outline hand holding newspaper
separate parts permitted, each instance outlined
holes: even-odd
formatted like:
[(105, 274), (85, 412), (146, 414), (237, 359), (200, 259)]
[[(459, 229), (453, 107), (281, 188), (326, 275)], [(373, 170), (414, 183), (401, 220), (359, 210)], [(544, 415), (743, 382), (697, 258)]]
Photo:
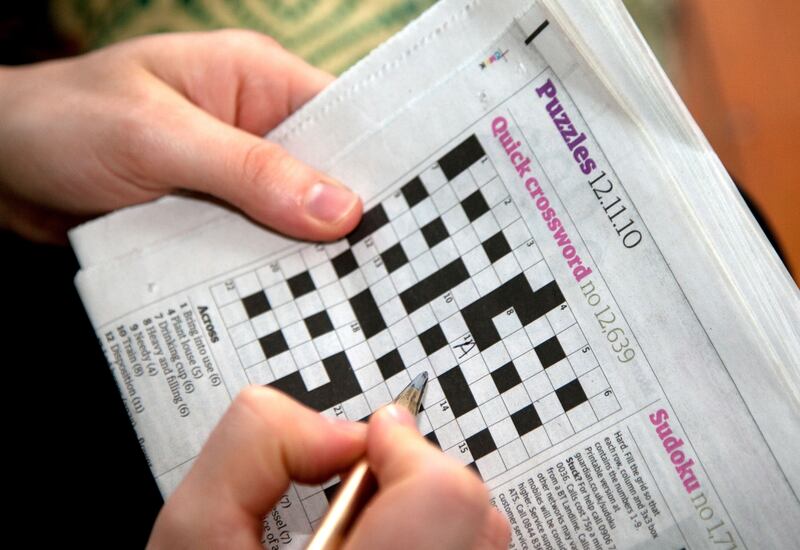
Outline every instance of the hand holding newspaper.
[[(344, 241), (322, 245), (293, 241), (260, 228), (239, 214), (195, 198), (175, 197), (114, 214), (80, 227), (70, 235), (83, 268), (76, 281), (157, 481), (166, 496), (180, 482), (212, 428), (237, 392), (248, 384), (269, 384), (327, 415), (361, 420), (386, 403), (423, 370), (432, 374), (418, 421), (423, 434), (445, 452), (477, 470), (513, 528), (512, 548), (790, 548), (800, 516), (800, 403), (798, 399), (800, 303), (797, 289), (744, 206), (732, 184), (619, 3), (516, 1), (445, 0), (350, 71), (270, 135), (298, 157), (348, 183), (365, 198), (364, 220)], [(267, 546), (301, 548), (319, 522), (339, 480), (317, 486), (293, 485), (264, 523)]]

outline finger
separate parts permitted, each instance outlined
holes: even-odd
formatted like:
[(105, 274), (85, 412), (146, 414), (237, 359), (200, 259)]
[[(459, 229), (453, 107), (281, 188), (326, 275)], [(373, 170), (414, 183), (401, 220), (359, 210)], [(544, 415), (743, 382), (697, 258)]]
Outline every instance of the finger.
[(372, 548), (398, 549), (411, 547), (419, 549), (457, 549), (472, 548), (480, 539), (490, 505), (487, 491), (475, 475), (428, 443), (419, 435), (408, 413), (396, 407), (390, 407), (376, 413), (370, 421), (368, 440), (368, 457), (372, 469), (378, 480), (379, 490), (358, 521), (348, 541), (348, 550)]
[[(298, 404), (282, 393), (263, 387), (251, 387), (244, 390), (236, 399), (213, 432), (186, 478), (168, 501), (157, 522), (153, 537), (162, 540), (214, 540), (224, 535), (236, 538), (238, 543), (247, 545), (260, 539), (262, 518), (286, 490), (291, 479), (311, 484), (320, 482), (347, 468), (364, 453), (366, 429), (362, 424), (330, 420), (309, 409)], [(238, 547), (231, 539), (229, 547)]]
[(490, 507), (484, 520), (483, 524), (483, 528), (478, 537), (478, 541), (472, 546), (473, 550), (480, 550), (491, 549), (504, 550), (509, 547), (511, 540), (511, 531), (509, 523), (506, 516), (493, 507)]
[(139, 179), (150, 182), (154, 188), (168, 189), (174, 186), (211, 194), (237, 207), (257, 221), (289, 236), (313, 240), (333, 240), (351, 231), (359, 221), (362, 208), (360, 198), (341, 183), (292, 157), (282, 147), (227, 125), (175, 95), (147, 117), (154, 124), (123, 140), (126, 150), (120, 153), (126, 161), (135, 165), (132, 171), (140, 174)]

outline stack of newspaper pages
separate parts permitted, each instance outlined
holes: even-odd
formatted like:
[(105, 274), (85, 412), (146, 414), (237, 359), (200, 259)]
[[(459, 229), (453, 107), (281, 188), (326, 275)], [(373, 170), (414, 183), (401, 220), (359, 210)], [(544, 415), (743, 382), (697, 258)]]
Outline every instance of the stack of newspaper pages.
[[(290, 241), (221, 206), (198, 197), (172, 197), (97, 219), (71, 232), (81, 267), (76, 282), (160, 488), (167, 496), (183, 478), (213, 426), (238, 392), (247, 384), (269, 384), (326, 414), (360, 421), (386, 403), (423, 369), (432, 375), (418, 423), (426, 438), (479, 474), (513, 527), (513, 548), (794, 548), (800, 517), (800, 301), (798, 290), (619, 1), (443, 0), (268, 135), (298, 157), (354, 187), (366, 202), (363, 221), (350, 236), (333, 244)], [(293, 485), (265, 523), (264, 541), (272, 547), (300, 548), (324, 513), (338, 479), (316, 486)]]

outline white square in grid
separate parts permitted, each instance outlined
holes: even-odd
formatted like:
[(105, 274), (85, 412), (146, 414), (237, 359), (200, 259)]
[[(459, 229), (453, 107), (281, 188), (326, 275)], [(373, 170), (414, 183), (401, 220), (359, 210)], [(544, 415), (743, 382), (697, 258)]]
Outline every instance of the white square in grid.
[[(431, 365), (428, 356), (406, 368), (405, 372), (407, 372), (411, 380), (412, 380), (423, 372), (427, 373), (429, 377), (434, 375), (433, 368)], [(432, 380), (429, 378), (429, 382), (427, 386), (425, 392), (427, 394), (431, 385)]]
[(470, 275), (475, 276), (491, 264), (491, 263), (485, 251), (482, 246), (478, 246), (467, 252), (462, 257), (463, 261)]
[(418, 338), (414, 338), (397, 348), (405, 365), (410, 365), (415, 363), (425, 357), (425, 352)]
[(328, 257), (323, 244), (316, 244), (315, 245), (306, 247), (301, 250), (301, 255), (304, 263), (308, 269), (328, 261)]
[(303, 500), (303, 507), (309, 520), (312, 521), (319, 519), (323, 517), (328, 507), (327, 498), (322, 491)]
[(509, 362), (511, 359), (503, 341), (499, 341), (494, 344), (482, 352), (483, 357), (487, 367), (491, 373)]
[(581, 386), (588, 397), (596, 395), (606, 390), (610, 387), (602, 370), (598, 367), (580, 377), (579, 379)]
[(554, 280), (545, 262), (539, 262), (524, 271), (532, 290), (536, 291)]
[[(377, 252), (370, 238), (365, 238), (355, 244), (351, 248), (351, 250), (358, 266), (362, 266), (372, 260), (377, 254)], [(367, 244), (369, 241), (370, 245)]]
[(392, 337), (388, 329), (384, 329), (377, 334), (368, 339), (367, 343), (372, 356), (377, 359), (396, 348), (395, 342)]
[(546, 317), (547, 316), (542, 316), (530, 323), (524, 328), (531, 342), (534, 347), (551, 338), (554, 334), (554, 333)]
[(547, 423), (558, 416), (563, 414), (563, 408), (554, 392), (543, 397), (534, 403), (536, 411), (543, 423)]
[(566, 359), (562, 359), (562, 360), (551, 366), (545, 370), (548, 375), (554, 388), (559, 388), (576, 378), (569, 363)]
[(482, 185), (491, 180), (496, 178), (496, 172), (492, 163), (488, 157), (483, 157), (480, 161), (472, 164), (469, 169), (474, 179), (478, 185)]
[(300, 254), (291, 254), (279, 260), (278, 263), (285, 279), (288, 279), (306, 270), (306, 267)]
[(519, 213), (514, 203), (507, 204), (504, 200), (492, 208), (491, 212), (501, 228), (507, 227), (509, 225), (519, 218)]
[(386, 380), (386, 385), (393, 400), (410, 384), (411, 380), (407, 371), (401, 371)]
[(383, 200), (382, 204), (388, 218), (392, 220), (396, 218), (408, 210), (408, 206), (406, 201), (400, 190), (398, 190), (390, 196)]
[(308, 485), (296, 483), (294, 486), (300, 499), (304, 499), (310, 496), (318, 493), (322, 490), (321, 486), (317, 485)]
[(532, 457), (549, 448), (552, 446), (546, 431), (544, 427), (540, 427), (522, 436), (522, 441), (530, 457)]
[(508, 254), (494, 262), (494, 269), (498, 276), (501, 282), (505, 283), (522, 272), (522, 269), (513, 254)]
[(366, 365), (375, 359), (367, 342), (364, 342), (344, 351), (353, 370), (356, 370)]
[(256, 335), (250, 322), (245, 321), (228, 329), (232, 341), (235, 347), (240, 347), (256, 339)]
[(483, 269), (483, 270), (473, 275), (473, 281), (480, 295), (485, 296), (500, 286), (500, 281), (493, 269)]
[(371, 411), (368, 403), (366, 399), (363, 395), (358, 395), (343, 402), (342, 406), (348, 419), (352, 421), (358, 421), (370, 415)]
[(558, 334), (558, 339), (561, 344), (563, 350), (568, 355), (580, 349), (586, 345), (586, 340), (580, 328), (577, 324), (573, 324)]
[(269, 384), (275, 381), (274, 376), (266, 361), (263, 361), (247, 369), (247, 377), (250, 384), (257, 385), (264, 385)]
[(244, 298), (262, 290), (262, 286), (256, 274), (251, 272), (244, 275), (240, 276), (235, 279), (235, 285), (241, 298)]
[(429, 419), (425, 411), (420, 411), (416, 418), (417, 422), (417, 426), (420, 433), (426, 435), (434, 430), (433, 429)]
[(466, 226), (461, 230), (456, 233), (449, 233), (452, 235), (452, 239), (458, 250), (459, 254), (463, 255), (474, 248), (480, 246), (480, 241), (474, 229), (470, 226)]
[(531, 404), (531, 401), (523, 384), (519, 384), (501, 394), (501, 396), (510, 415), (520, 410), (526, 406)]
[(453, 296), (458, 307), (462, 309), (473, 302), (477, 300), (480, 296), (477, 289), (471, 279), (467, 279), (451, 290)]
[(340, 283), (347, 298), (351, 298), (367, 288), (367, 283), (363, 275), (359, 270), (357, 270), (340, 279)]
[(547, 395), (552, 393), (554, 389), (549, 378), (545, 372), (541, 372), (524, 380), (523, 383), (531, 399), (536, 402), (543, 398)]
[(387, 325), (393, 324), (405, 316), (406, 314), (405, 310), (399, 297), (393, 297), (385, 303), (379, 306), (379, 310), (383, 319)]
[(324, 359), (342, 351), (342, 346), (335, 331), (317, 337), (313, 341), (320, 357)]
[(229, 285), (224, 283), (222, 283), (212, 287), (211, 291), (216, 304), (220, 307), (239, 300), (240, 299), (234, 284)]
[(338, 280), (322, 288), (318, 291), (325, 307), (326, 308), (330, 308), (337, 304), (339, 304), (346, 301), (346, 297), (340, 283), (339, 284)]
[(465, 438), (468, 438), (487, 427), (478, 407), (456, 418), (462, 433)]
[(259, 338), (272, 333), (278, 330), (279, 326), (275, 318), (275, 315), (273, 311), (269, 311), (253, 318), (251, 321), (255, 336)]
[(477, 354), (461, 363), (461, 370), (468, 384), (472, 384), (477, 380), (489, 374), (488, 370), (484, 361), (480, 354)]
[(345, 301), (328, 308), (328, 314), (334, 327), (339, 328), (347, 326), (356, 321), (355, 315), (350, 305), (350, 303)]
[(511, 418), (506, 418), (489, 427), (489, 430), (497, 447), (503, 446), (518, 438), (518, 434)]
[(465, 466), (473, 462), (473, 458), (471, 453), (466, 443), (461, 443), (458, 445), (450, 448), (445, 451), (445, 454), (456, 460), (456, 461)]
[(620, 410), (620, 406), (612, 390), (608, 390), (589, 399), (597, 418), (602, 419)]
[(533, 240), (529, 240), (528, 242), (514, 250), (514, 254), (522, 269), (526, 271), (537, 263), (542, 261), (542, 256), (538, 247)]
[(437, 376), (442, 374), (452, 368), (456, 361), (449, 346), (439, 349), (428, 357), (429, 363)]
[(494, 235), (501, 229), (492, 214), (487, 212), (472, 222), (472, 225), (476, 232), (479, 238), (482, 242)]
[(459, 202), (452, 188), (448, 185), (444, 185), (437, 190), (431, 197), (437, 209), (442, 214)]
[(398, 293), (403, 292), (418, 282), (413, 269), (410, 264), (407, 263), (390, 274), (390, 277)]
[(257, 277), (262, 288), (267, 288), (284, 280), (283, 274), (281, 272), (277, 262), (260, 267), (256, 271)]
[(441, 399), (431, 406), (426, 406), (426, 411), (433, 427), (438, 431), (439, 427), (443, 426), (454, 420), (454, 416), (452, 410), (444, 399), (444, 396)]
[(476, 460), (476, 465), (483, 480), (489, 480), (506, 471), (506, 467), (501, 458), (499, 452), (496, 450)]
[(492, 318), (492, 320), (501, 338), (503, 338), (521, 329), (522, 325), (516, 312), (513, 308), (504, 311)]
[(517, 439), (504, 446), (499, 449), (500, 454), (504, 462), (509, 469), (523, 462), (528, 459), (528, 455), (524, 445), (521, 439)]
[(499, 178), (491, 178), (490, 180), (481, 186), (481, 192), (489, 206), (492, 207), (509, 197), (507, 189)]
[(432, 253), (436, 262), (439, 267), (444, 267), (457, 259), (460, 255), (452, 239), (446, 239), (438, 244), (432, 249)]
[(395, 345), (399, 346), (407, 342), (416, 337), (416, 332), (413, 327), (409, 318), (408, 317), (404, 317), (390, 327), (388, 327)]
[(420, 174), (419, 178), (430, 195), (435, 192), (438, 188), (447, 183), (447, 179), (441, 169), (437, 166), (427, 169)]
[(523, 380), (543, 371), (543, 366), (539, 358), (534, 349), (531, 349), (520, 357), (513, 359), (518, 372)]
[(596, 423), (597, 419), (589, 403), (585, 402), (567, 412), (570, 422), (576, 432), (580, 431)]
[(566, 439), (575, 433), (569, 421), (568, 417), (564, 414), (556, 418), (549, 422), (545, 423), (544, 427), (547, 432), (549, 439), (555, 444)]
[(263, 350), (257, 340), (241, 347), (237, 349), (238, 353), (243, 366), (247, 368), (266, 360)]
[[(429, 379), (423, 395), (423, 406), (426, 410), (435, 406), (444, 399), (444, 394), (441, 388), (441, 386), (437, 378), (434, 377)], [(419, 373), (409, 369), (409, 374), (412, 379)], [(419, 363), (424, 365), (424, 361)], [(433, 374), (429, 371), (429, 375)]]
[(323, 310), (324, 306), (318, 292), (312, 291), (295, 300), (302, 317), (306, 318)]
[(398, 240), (395, 232), (390, 224), (386, 224), (375, 231), (372, 235), (372, 237), (376, 254), (384, 251), (397, 244)]
[(269, 359), (269, 365), (277, 379), (282, 378), (297, 371), (297, 368), (292, 357), (291, 352), (287, 350)]
[(467, 333), (460, 338), (450, 343), (450, 348), (457, 362), (462, 363), (480, 355), (479, 350), (471, 334)]
[(508, 412), (503, 401), (501, 396), (498, 396), (479, 406), (485, 421), (486, 421), (487, 425), (492, 425), (504, 418), (508, 417)]
[(278, 283), (269, 287), (265, 290), (268, 300), (273, 309), (275, 309), (279, 306), (291, 301), (293, 297), (287, 283), (284, 280)]
[(441, 449), (445, 450), (457, 444), (465, 439), (456, 421), (451, 421), (435, 430), (436, 435), (440, 445)]
[(491, 376), (486, 376), (471, 384), (470, 389), (478, 405), (482, 404), (499, 395), (498, 391)]
[(510, 357), (514, 360), (532, 349), (532, 346), (525, 330), (520, 329), (505, 337), (503, 341)]
[(345, 350), (360, 343), (365, 340), (364, 332), (355, 324), (350, 326), (346, 326), (336, 329), (336, 334)]
[(376, 282), (369, 287), (377, 305), (383, 304), (392, 298), (397, 295), (397, 294), (390, 278), (386, 277)]
[(469, 220), (460, 203), (458, 203), (442, 214), (441, 218), (449, 235), (455, 235), (457, 234), (469, 225)]
[(451, 186), (454, 190), (459, 201), (462, 201), (476, 191), (478, 187), (474, 179), (468, 170), (465, 170), (457, 176), (450, 182)]
[(531, 240), (531, 236), (525, 223), (521, 218), (511, 224), (503, 230), (503, 232), (508, 243), (512, 250), (516, 249)]
[(392, 399), (385, 384), (378, 384), (364, 393), (372, 411), (374, 411), (392, 401)]
[(327, 243), (325, 246), (328, 257), (332, 259), (336, 257), (342, 253), (346, 250), (350, 248), (350, 245), (346, 238), (332, 243)]
[(410, 314), (410, 320), (417, 334), (420, 334), (437, 324), (437, 320), (434, 315), (433, 310), (429, 304), (426, 304)]
[(363, 391), (369, 390), (379, 384), (382, 384), (384, 380), (377, 364), (373, 362), (359, 369), (355, 370), (355, 374), (360, 386)]
[(593, 352), (590, 347), (586, 345), (569, 356), (569, 360), (577, 376), (580, 376), (590, 371), (598, 365), (598, 361), (595, 357)]
[(369, 286), (371, 286), (381, 279), (385, 279), (388, 273), (388, 272), (381, 258), (377, 256), (375, 256), (364, 264), (360, 268)]
[(292, 348), (291, 351), (296, 364), (301, 368), (306, 367), (321, 360), (313, 342), (309, 341)]
[(317, 362), (300, 370), (301, 376), (305, 385), (306, 389), (310, 391), (320, 387), (330, 382), (327, 372), (321, 362)]
[(274, 309), (275, 313), (275, 318), (280, 326), (285, 327), (295, 323), (301, 320), (301, 316), (299, 310), (294, 302), (290, 302)]
[(418, 228), (410, 210), (403, 213), (391, 222), (391, 224), (398, 238), (402, 240), (418, 229)]
[(220, 314), (226, 326), (231, 327), (247, 320), (248, 316), (242, 302), (237, 297), (237, 301), (220, 308)]
[(432, 254), (429, 250), (424, 252), (410, 262), (415, 272), (415, 274), (418, 280), (423, 280), (438, 270), (439, 268)]
[(411, 210), (416, 222), (419, 227), (422, 227), (434, 220), (438, 216), (438, 212), (431, 198), (429, 196), (414, 206)]
[(552, 310), (546, 314), (548, 320), (555, 333), (560, 333), (575, 323), (575, 320), (570, 309), (565, 302)]
[(422, 231), (416, 231), (402, 240), (402, 246), (408, 259), (412, 260), (428, 250), (428, 246), (421, 232)]

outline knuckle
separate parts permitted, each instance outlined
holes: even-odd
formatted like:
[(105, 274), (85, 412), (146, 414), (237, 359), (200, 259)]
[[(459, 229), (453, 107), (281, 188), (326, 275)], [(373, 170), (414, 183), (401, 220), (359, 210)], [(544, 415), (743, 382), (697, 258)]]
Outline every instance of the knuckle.
[(239, 172), (241, 184), (249, 188), (255, 188), (274, 185), (279, 176), (291, 171), (291, 160), (289, 156), (281, 147), (265, 140), (256, 143), (249, 147), (241, 158)]

